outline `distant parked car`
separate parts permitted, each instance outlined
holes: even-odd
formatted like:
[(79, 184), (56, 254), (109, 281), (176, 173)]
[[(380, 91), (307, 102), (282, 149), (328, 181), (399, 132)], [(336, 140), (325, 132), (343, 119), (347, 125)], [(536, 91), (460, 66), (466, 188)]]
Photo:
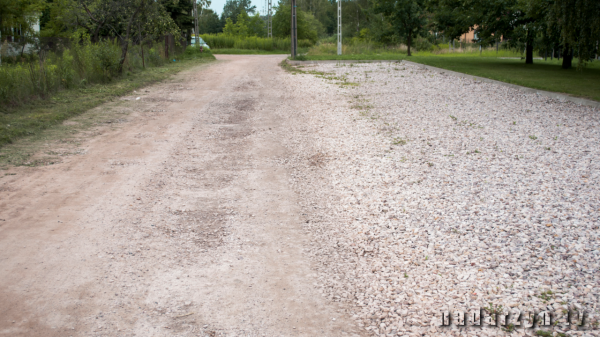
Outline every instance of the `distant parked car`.
[[(200, 46), (204, 47), (202, 48), (210, 49), (209, 45), (206, 44), (204, 40), (203, 40), (200, 36), (198, 41)], [(191, 44), (192, 46), (196, 45), (195, 38), (195, 36), (192, 36), (191, 40)]]

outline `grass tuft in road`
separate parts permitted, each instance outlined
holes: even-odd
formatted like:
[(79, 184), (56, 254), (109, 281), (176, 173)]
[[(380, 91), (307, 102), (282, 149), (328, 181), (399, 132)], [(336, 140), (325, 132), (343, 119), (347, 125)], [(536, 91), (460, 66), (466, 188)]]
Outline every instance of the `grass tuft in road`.
[(280, 64), (281, 67), (288, 72), (294, 75), (298, 74), (310, 74), (323, 79), (331, 81), (335, 84), (340, 85), (340, 87), (357, 87), (360, 85), (355, 82), (349, 82), (345, 75), (341, 75), (337, 76), (333, 73), (311, 70), (304, 70), (302, 65), (298, 67), (288, 64), (284, 59)]

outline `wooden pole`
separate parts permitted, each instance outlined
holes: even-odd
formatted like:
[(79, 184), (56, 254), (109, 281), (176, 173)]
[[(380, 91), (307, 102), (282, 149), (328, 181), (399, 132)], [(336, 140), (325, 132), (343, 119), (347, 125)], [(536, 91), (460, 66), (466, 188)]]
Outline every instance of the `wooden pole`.
[(342, 55), (342, 8), (342, 4), (341, 0), (337, 0), (338, 7), (337, 11), (338, 17), (337, 22), (338, 20), (337, 31), (337, 55)]
[(295, 59), (297, 55), (297, 25), (296, 4), (296, 0), (291, 0), (291, 51), (291, 55), (293, 59)]
[(195, 40), (195, 44), (198, 45), (199, 43), (199, 21), (198, 14), (197, 1), (195, 0), (193, 0), (194, 21), (194, 28)]

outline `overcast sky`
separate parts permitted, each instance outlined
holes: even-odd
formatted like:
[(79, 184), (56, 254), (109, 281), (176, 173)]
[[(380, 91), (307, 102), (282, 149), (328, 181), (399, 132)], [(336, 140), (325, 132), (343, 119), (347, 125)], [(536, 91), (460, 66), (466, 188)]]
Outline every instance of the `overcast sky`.
[[(226, 0), (212, 0), (211, 6), (209, 6), (209, 8), (216, 12), (219, 16), (220, 16), (223, 10)], [(263, 0), (252, 0), (252, 5), (256, 6), (256, 10), (262, 15), (263, 14), (263, 10), (265, 6), (265, 1)], [(278, 0), (272, 0), (272, 6), (275, 6), (278, 2)]]

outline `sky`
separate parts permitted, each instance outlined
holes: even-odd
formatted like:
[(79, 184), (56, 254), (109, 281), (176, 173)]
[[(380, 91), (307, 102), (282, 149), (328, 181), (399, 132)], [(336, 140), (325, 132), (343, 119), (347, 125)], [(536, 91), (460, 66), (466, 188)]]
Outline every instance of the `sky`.
[[(219, 16), (220, 16), (223, 10), (226, 0), (212, 0), (211, 6), (209, 6), (209, 8), (216, 12)], [(261, 15), (263, 14), (263, 9), (265, 8), (266, 4), (264, 0), (252, 0), (252, 5), (256, 6), (257, 12), (258, 10)], [(275, 6), (277, 4), (278, 0), (272, 0), (272, 6)]]

